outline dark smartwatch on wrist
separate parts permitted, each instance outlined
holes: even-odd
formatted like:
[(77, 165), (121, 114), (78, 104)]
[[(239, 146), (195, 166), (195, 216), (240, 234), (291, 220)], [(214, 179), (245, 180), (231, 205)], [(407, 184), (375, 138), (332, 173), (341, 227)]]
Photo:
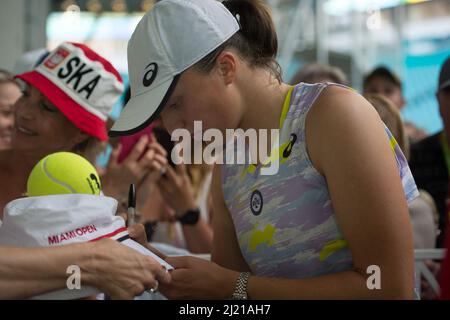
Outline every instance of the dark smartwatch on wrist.
[(199, 208), (195, 208), (197, 209), (189, 210), (178, 219), (179, 222), (183, 225), (196, 225), (199, 220), (200, 216), (200, 212)]

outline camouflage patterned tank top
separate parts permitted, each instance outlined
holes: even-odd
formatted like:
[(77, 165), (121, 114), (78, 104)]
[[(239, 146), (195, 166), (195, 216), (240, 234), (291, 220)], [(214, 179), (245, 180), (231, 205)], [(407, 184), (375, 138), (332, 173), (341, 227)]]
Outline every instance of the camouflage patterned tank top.
[[(280, 121), (280, 151), (275, 153), (280, 155), (280, 164), (278, 173), (274, 175), (261, 175), (259, 167), (252, 165), (222, 165), (222, 185), (225, 202), (231, 214), (242, 254), (254, 275), (262, 276), (292, 278), (305, 278), (352, 269), (352, 257), (337, 223), (325, 178), (314, 168), (306, 150), (305, 133), (305, 119), (311, 107), (324, 88), (331, 84), (316, 84), (312, 85), (301, 83), (290, 90), (287, 96)], [(385, 127), (386, 133), (396, 159), (406, 198), (409, 202), (419, 194), (404, 156), (389, 130)]]

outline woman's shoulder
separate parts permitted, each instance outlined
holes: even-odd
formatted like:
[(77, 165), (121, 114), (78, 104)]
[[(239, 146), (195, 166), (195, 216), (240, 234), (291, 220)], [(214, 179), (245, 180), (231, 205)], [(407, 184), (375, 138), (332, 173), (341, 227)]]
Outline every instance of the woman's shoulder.
[(365, 138), (360, 134), (376, 131), (383, 132), (380, 119), (376, 111), (366, 99), (351, 89), (339, 86), (329, 85), (324, 89), (311, 108), (306, 119), (306, 125), (307, 146), (313, 159), (315, 154), (328, 154), (334, 149), (346, 148), (350, 145), (361, 142), (360, 140)]
[(362, 102), (370, 105), (368, 101), (357, 92), (351, 88), (339, 85), (329, 84), (323, 87), (320, 94), (317, 98), (314, 103), (314, 109), (322, 109), (326, 108), (327, 111), (325, 115), (342, 112), (342, 109), (351, 109), (360, 106)]
[[(365, 98), (353, 90), (342, 86), (329, 85), (323, 89), (322, 93), (317, 98), (311, 108), (306, 119), (306, 126), (312, 133), (316, 131), (320, 133), (325, 139), (327, 135), (334, 135), (334, 131), (358, 132), (365, 129), (369, 125), (380, 126), (381, 122), (380, 118), (377, 112)], [(327, 128), (327, 130), (322, 129)]]

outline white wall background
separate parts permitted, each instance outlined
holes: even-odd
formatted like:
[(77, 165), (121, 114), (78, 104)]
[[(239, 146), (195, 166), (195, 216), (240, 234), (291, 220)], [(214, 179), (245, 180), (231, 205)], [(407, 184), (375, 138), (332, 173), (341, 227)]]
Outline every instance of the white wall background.
[(24, 52), (40, 48), (46, 46), (46, 20), (49, 10), (49, 0), (2, 0), (0, 3), (0, 68), (10, 70), (12, 70), (17, 60)]

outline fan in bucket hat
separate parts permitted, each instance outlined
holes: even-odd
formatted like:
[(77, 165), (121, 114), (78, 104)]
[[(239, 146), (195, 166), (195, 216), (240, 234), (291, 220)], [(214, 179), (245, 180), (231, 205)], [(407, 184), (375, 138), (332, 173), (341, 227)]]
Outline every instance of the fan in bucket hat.
[(131, 91), (131, 98), (109, 133), (110, 137), (133, 134), (143, 129), (153, 121), (167, 102), (176, 85), (181, 73), (198, 62), (233, 36), (240, 28), (236, 19), (224, 5), (218, 1), (212, 0), (166, 0), (156, 3), (152, 10), (146, 13), (136, 28), (128, 44), (128, 61)]
[[(9, 202), (5, 207), (4, 212), (3, 223), (0, 228), (0, 245), (6, 245), (24, 247), (49, 247), (76, 243), (97, 241), (104, 238), (111, 238), (145, 255), (151, 256), (168, 270), (174, 269), (163, 260), (130, 238), (124, 220), (120, 217), (115, 215), (117, 208), (117, 201), (109, 197), (83, 194), (65, 194), (63, 195), (52, 195), (22, 198)], [(94, 288), (81, 285), (81, 289), (74, 290), (64, 289), (33, 297), (39, 299), (75, 299), (89, 296), (99, 292)]]
[(52, 51), (34, 70), (15, 76), (35, 87), (64, 114), (66, 118), (82, 131), (103, 141), (108, 140), (106, 122), (113, 106), (122, 94), (124, 88), (121, 77), (117, 70), (104, 58), (85, 45), (77, 43), (65, 42)]

